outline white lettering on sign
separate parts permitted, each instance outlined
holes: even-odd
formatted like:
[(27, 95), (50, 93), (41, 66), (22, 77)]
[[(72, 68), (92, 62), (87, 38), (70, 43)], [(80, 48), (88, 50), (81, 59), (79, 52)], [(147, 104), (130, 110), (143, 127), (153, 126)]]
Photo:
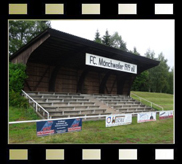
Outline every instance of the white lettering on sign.
[(121, 61), (112, 59), (99, 56), (87, 53), (86, 54), (86, 65), (88, 65), (98, 67), (109, 69), (120, 71), (136, 74), (137, 74), (137, 65)]

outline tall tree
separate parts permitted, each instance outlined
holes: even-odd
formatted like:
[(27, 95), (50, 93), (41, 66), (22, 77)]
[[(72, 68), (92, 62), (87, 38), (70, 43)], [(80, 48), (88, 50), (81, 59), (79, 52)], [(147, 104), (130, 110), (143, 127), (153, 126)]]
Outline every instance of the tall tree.
[(154, 92), (169, 92), (170, 85), (169, 82), (169, 66), (167, 64), (167, 60), (162, 53), (159, 54), (157, 58), (155, 58), (155, 53), (152, 51), (148, 50), (145, 54), (146, 57), (160, 61), (159, 65), (155, 67), (148, 70), (149, 74), (148, 86), (148, 90)]
[(9, 21), (9, 55), (11, 55), (17, 51), (20, 48), (24, 45), (28, 43), (30, 40), (49, 27), (51, 27), (50, 21)]
[(111, 46), (110, 38), (111, 36), (109, 34), (108, 30), (106, 30), (105, 34), (102, 38), (102, 43), (106, 45)]
[(167, 64), (167, 58), (166, 60), (164, 56), (161, 52), (158, 56), (158, 61), (160, 61), (160, 63), (158, 67), (158, 77), (157, 81), (158, 79), (157, 83), (158, 81), (157, 87), (157, 91), (159, 92), (163, 92), (168, 90), (169, 86), (168, 82), (169, 70), (169, 66)]
[(118, 32), (116, 32), (111, 36), (110, 41), (111, 46), (116, 48), (124, 50), (124, 51), (128, 51), (126, 45), (126, 44), (122, 39), (121, 35), (118, 34)]
[(135, 91), (147, 91), (148, 85), (148, 80), (149, 72), (147, 71), (142, 72), (140, 75), (137, 76), (132, 85), (132, 88), (131, 89)]
[(140, 54), (137, 50), (135, 46), (133, 49), (133, 53), (140, 56)]
[(98, 43), (101, 43), (102, 42), (100, 36), (100, 32), (99, 34), (98, 28), (95, 35), (95, 37), (94, 41)]
[[(149, 73), (148, 78), (148, 90), (149, 92), (154, 91), (155, 93), (156, 89), (155, 82), (156, 78), (155, 80), (156, 77), (155, 74), (157, 70), (156, 71), (156, 67), (149, 69), (148, 72)], [(149, 48), (145, 54), (144, 54), (147, 58), (154, 59), (155, 58), (155, 54), (153, 50), (152, 52)]]

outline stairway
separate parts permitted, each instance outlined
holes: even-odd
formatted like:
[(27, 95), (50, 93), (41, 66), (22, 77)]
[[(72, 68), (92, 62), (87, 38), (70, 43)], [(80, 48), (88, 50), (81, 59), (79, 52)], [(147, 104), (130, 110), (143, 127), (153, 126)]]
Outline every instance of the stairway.
[[(49, 112), (50, 118), (60, 118), (75, 117), (92, 116), (92, 118), (87, 118), (82, 121), (93, 120), (98, 120), (105, 119), (105, 117), (101, 117), (99, 116), (106, 115), (115, 114), (134, 113), (150, 111), (154, 111), (154, 109), (142, 104), (138, 101), (135, 100), (128, 96), (120, 95), (115, 95), (95, 94), (91, 95), (89, 94), (69, 93), (47, 92), (27, 92), (27, 94), (31, 97), (38, 103), (46, 110)], [(38, 114), (44, 118), (43, 113), (42, 114), (40, 110)], [(34, 104), (31, 100), (30, 103)]]
[(123, 114), (126, 113), (137, 113), (141, 112), (154, 111), (154, 109), (145, 105), (140, 102), (136, 100), (135, 100), (129, 96), (119, 95), (94, 95), (94, 99), (95, 98), (102, 102), (113, 109), (119, 113)]
[(89, 97), (78, 93), (64, 93), (46, 92), (28, 92), (26, 93), (30, 96), (46, 110), (49, 112), (50, 116), (50, 118), (62, 118), (73, 117), (92, 116), (96, 116), (96, 117), (84, 119), (87, 120), (92, 120), (105, 119), (103, 118), (99, 118), (98, 115), (108, 115), (112, 113), (110, 112), (106, 112), (107, 109), (101, 108), (100, 109), (100, 105), (95, 105), (97, 104), (93, 101), (90, 101)]

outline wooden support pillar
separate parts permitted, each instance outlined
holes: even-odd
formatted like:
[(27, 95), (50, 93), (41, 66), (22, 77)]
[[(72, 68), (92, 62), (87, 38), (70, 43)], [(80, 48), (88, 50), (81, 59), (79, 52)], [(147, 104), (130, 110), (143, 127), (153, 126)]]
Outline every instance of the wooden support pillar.
[(117, 94), (123, 94), (123, 90), (124, 84), (126, 80), (126, 75), (123, 76), (119, 75), (117, 77)]
[(50, 68), (50, 67), (49, 65), (45, 71), (36, 85), (33, 90), (33, 91), (37, 91), (36, 90), (44, 77)]
[(83, 93), (82, 92), (84, 81), (89, 72), (89, 70), (91, 69), (88, 68), (84, 69), (84, 70), (81, 75), (78, 81), (77, 86), (77, 91), (75, 92), (79, 93)]
[(129, 86), (127, 94), (130, 95), (131, 88), (134, 81), (137, 76), (136, 74), (132, 74), (129, 81)]
[(102, 79), (102, 80), (99, 87), (99, 93), (105, 94), (104, 93), (106, 86), (107, 81), (111, 73), (111, 71), (108, 71), (104, 76)]
[(126, 74), (128, 75), (120, 76), (118, 74), (117, 81), (117, 94), (131, 95), (130, 94), (130, 92), (132, 84), (136, 76), (136, 74)]
[(61, 65), (56, 65), (58, 66), (55, 66), (51, 74), (51, 76), (49, 82), (49, 89), (48, 87), (49, 92), (55, 92), (55, 84), (57, 75), (61, 67)]

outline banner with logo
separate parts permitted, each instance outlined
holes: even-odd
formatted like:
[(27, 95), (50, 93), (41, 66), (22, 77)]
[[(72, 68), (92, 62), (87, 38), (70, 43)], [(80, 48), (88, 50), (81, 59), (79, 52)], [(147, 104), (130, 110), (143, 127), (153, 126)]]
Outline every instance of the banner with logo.
[(116, 60), (109, 58), (104, 57), (95, 55), (93, 54), (86, 53), (86, 57), (85, 64), (88, 65), (96, 67), (98, 67), (114, 70), (126, 72), (130, 73), (137, 74), (137, 65), (131, 63), (123, 62), (125, 61)]
[(159, 114), (159, 119), (173, 118), (173, 111), (160, 111)]
[(132, 123), (132, 114), (122, 114), (118, 115), (111, 115), (106, 117), (106, 127), (116, 126), (130, 124)]
[(69, 119), (61, 120), (47, 121), (37, 122), (37, 136), (44, 136), (52, 134), (64, 133), (68, 132), (81, 131), (82, 129), (82, 119), (80, 118), (76, 118), (78, 119)]
[(144, 113), (138, 113), (137, 116), (137, 122), (139, 123), (143, 122), (156, 121), (156, 112), (148, 112)]

